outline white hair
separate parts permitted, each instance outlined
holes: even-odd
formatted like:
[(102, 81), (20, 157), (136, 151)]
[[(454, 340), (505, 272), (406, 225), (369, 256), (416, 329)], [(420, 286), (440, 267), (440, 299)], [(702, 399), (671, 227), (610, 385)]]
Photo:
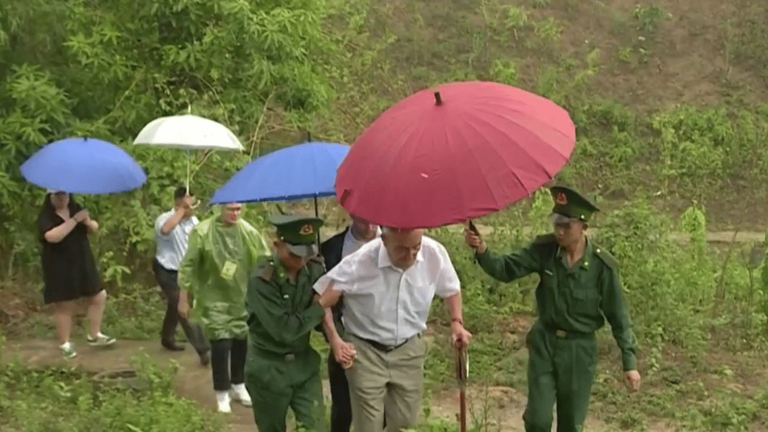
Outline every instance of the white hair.
[(417, 230), (416, 228), (412, 229), (404, 229), (385, 226), (381, 225), (380, 227), (382, 235), (386, 234), (390, 234), (396, 232), (408, 232)]

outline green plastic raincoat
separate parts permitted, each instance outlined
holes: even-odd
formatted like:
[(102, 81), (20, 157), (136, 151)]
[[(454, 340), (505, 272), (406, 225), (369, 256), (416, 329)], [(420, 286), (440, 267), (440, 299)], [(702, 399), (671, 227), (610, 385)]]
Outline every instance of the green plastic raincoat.
[(199, 223), (190, 234), (188, 248), (179, 269), (178, 282), (180, 289), (192, 293), (194, 300), (190, 318), (202, 325), (207, 337), (211, 340), (226, 339), (247, 339), (248, 329), (246, 321), (245, 297), (249, 278), (259, 259), (271, 252), (263, 236), (247, 222), (241, 219), (236, 224), (228, 226), (223, 223), (220, 216), (214, 216)]

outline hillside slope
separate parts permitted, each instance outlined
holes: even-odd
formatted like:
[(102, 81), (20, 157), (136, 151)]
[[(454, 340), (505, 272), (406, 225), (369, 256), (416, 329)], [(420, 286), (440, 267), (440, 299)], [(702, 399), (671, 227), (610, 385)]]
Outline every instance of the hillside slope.
[(768, 110), (762, 105), (768, 95), (768, 36), (762, 24), (768, 17), (768, 6), (743, 0), (731, 2), (662, 0), (650, 3), (628, 1), (529, 0), (516, 2), (505, 0), (419, 2), (403, 0), (368, 2), (367, 26), (371, 40), (350, 42), (351, 55), (361, 57), (356, 81), (340, 83), (331, 125), (323, 125), (323, 133), (350, 141), (383, 109), (411, 92), (446, 81), (477, 79), (507, 82), (547, 96), (568, 108), (578, 127), (579, 142), (571, 164), (562, 178), (619, 203), (640, 193), (653, 197), (663, 208), (676, 212), (696, 202), (706, 208), (711, 223), (721, 228), (738, 226), (761, 229), (765, 178), (768, 173), (768, 152), (762, 142), (768, 131)]

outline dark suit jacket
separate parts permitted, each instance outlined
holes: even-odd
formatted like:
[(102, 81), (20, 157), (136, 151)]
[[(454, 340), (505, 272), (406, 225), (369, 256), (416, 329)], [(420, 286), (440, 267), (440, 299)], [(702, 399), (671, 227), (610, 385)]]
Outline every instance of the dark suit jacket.
[(320, 252), (324, 259), (327, 271), (329, 271), (341, 261), (345, 236), (349, 229), (348, 227), (327, 240), (321, 244)]
[[(342, 259), (342, 255), (345, 236), (349, 229), (349, 226), (347, 228), (323, 242), (320, 247), (320, 253), (323, 257), (327, 272), (329, 271), (339, 263)], [(341, 310), (343, 303), (343, 298), (340, 298), (336, 305), (332, 309), (335, 324), (340, 334), (342, 334), (341, 321)], [(328, 338), (324, 331), (321, 323), (316, 329), (323, 332), (327, 342)]]

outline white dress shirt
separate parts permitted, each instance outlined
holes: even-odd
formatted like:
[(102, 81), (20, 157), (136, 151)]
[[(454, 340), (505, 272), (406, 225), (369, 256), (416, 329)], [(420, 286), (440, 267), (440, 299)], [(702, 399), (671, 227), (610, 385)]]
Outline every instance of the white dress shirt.
[[(355, 252), (368, 242), (367, 240), (360, 240), (354, 237), (351, 226), (347, 230), (344, 239), (342, 249), (342, 259), (347, 256)], [(378, 227), (376, 237), (380, 237), (381, 233), (380, 227), (379, 229)]]
[(164, 235), (161, 231), (162, 226), (173, 216), (176, 210), (171, 210), (157, 217), (155, 223), (156, 259), (166, 270), (177, 271), (181, 262), (187, 250), (188, 246), (189, 236), (192, 230), (199, 222), (198, 218), (195, 216), (181, 220), (169, 233)]
[(359, 338), (371, 340), (386, 345), (399, 345), (426, 329), (426, 324), (434, 295), (444, 298), (453, 296), (460, 291), (460, 282), (445, 247), (435, 240), (424, 236), (415, 263), (404, 271), (392, 265), (381, 238), (372, 240), (344, 259), (315, 283), (314, 290), (321, 295), (333, 281), (333, 290), (342, 292), (344, 299), (342, 322), (346, 330)]

